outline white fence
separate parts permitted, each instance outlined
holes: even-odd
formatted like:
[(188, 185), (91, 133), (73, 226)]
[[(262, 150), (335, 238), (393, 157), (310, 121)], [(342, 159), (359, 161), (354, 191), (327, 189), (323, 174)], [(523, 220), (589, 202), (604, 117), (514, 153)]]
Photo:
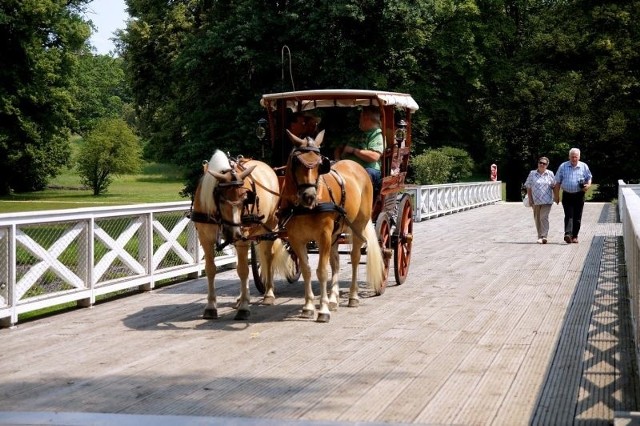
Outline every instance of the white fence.
[(494, 203), (502, 200), (502, 183), (499, 181), (489, 181), (485, 182), (444, 184), (438, 185), (407, 185), (404, 191), (412, 195), (414, 207), (414, 219), (417, 223), (422, 220)]
[(618, 209), (621, 221), (623, 225), (623, 232), (627, 281), (629, 291), (632, 317), (632, 322), (634, 329), (634, 336), (636, 344), (636, 351), (638, 351), (637, 342), (640, 342), (640, 258), (640, 184), (630, 185), (618, 180)]
[[(190, 201), (104, 208), (80, 209), (0, 215), (0, 326), (10, 326), (17, 323), (19, 314), (75, 301), (82, 307), (94, 304), (97, 296), (125, 289), (138, 287), (144, 290), (152, 289), (157, 281), (182, 276), (196, 276), (204, 270), (203, 254), (193, 224), (186, 215), (190, 208)], [(216, 258), (216, 265), (235, 263), (235, 254), (231, 246), (225, 254)]]
[[(186, 215), (190, 207), (190, 201), (104, 208), (94, 208), (11, 214), (0, 214), (0, 327), (12, 326), (18, 322), (18, 315), (75, 301), (80, 306), (92, 306), (98, 296), (132, 288), (151, 290), (159, 280), (198, 275), (204, 271), (203, 254), (193, 224)], [(406, 190), (414, 199), (414, 220), (417, 221), (501, 201), (501, 182), (475, 183), (422, 186), (407, 186)], [(228, 247), (226, 254), (216, 257), (216, 265), (236, 263), (233, 247)]]

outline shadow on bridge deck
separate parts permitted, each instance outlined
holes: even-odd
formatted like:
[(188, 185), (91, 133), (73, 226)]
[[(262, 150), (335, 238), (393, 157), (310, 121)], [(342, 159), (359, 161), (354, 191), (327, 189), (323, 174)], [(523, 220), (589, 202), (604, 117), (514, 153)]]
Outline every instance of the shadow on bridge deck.
[[(639, 408), (638, 377), (624, 258), (623, 239), (615, 232), (604, 232), (601, 236), (597, 231), (593, 237), (576, 287), (571, 299), (562, 327), (551, 365), (546, 375), (533, 418), (533, 424), (610, 423), (613, 413)], [(598, 224), (616, 223), (616, 213), (613, 205), (604, 205)]]

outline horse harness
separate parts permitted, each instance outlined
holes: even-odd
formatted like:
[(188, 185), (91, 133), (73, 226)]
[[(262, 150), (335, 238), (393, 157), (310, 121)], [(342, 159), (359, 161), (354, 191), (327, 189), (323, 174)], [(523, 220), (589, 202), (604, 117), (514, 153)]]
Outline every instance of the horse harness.
[[(295, 174), (292, 169), (293, 180), (297, 188), (307, 188), (312, 187), (317, 190), (320, 179), (328, 191), (331, 202), (320, 202), (312, 209), (296, 206), (283, 210), (279, 212), (280, 219), (279, 228), (285, 228), (287, 223), (293, 216), (302, 215), (333, 212), (338, 213), (334, 221), (334, 227), (333, 234), (335, 234), (340, 227), (342, 221), (346, 222), (353, 232), (352, 224), (346, 216), (345, 204), (346, 194), (344, 178), (335, 170), (331, 168), (331, 162), (329, 158), (321, 154), (319, 148), (312, 144), (313, 140), (308, 137), (309, 145), (295, 148), (291, 154), (292, 160), (292, 166), (299, 165), (303, 166), (308, 169), (318, 168), (318, 178), (315, 183), (298, 183), (296, 179)], [(332, 175), (340, 187), (341, 192), (339, 205), (336, 201), (332, 190), (325, 180), (327, 174)], [(317, 153), (319, 158), (315, 161), (307, 161), (301, 157), (302, 155), (309, 152)], [(362, 236), (358, 234), (359, 237), (364, 240)]]

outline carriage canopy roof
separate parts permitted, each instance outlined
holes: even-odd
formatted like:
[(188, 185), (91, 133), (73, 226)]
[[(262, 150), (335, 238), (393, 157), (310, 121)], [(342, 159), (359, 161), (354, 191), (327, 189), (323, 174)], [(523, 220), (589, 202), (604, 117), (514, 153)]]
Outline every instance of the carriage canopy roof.
[(275, 109), (277, 100), (286, 100), (286, 107), (294, 111), (305, 111), (317, 108), (330, 107), (351, 107), (375, 105), (376, 106), (395, 106), (401, 108), (406, 108), (413, 112), (419, 108), (415, 100), (408, 94), (392, 92), (369, 90), (331, 89), (324, 90), (312, 90), (265, 94), (262, 98), (260, 102), (263, 107)]

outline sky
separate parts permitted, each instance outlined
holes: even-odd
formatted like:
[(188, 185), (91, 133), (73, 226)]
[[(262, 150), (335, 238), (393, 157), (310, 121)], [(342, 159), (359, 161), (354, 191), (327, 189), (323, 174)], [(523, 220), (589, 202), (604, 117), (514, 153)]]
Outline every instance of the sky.
[(86, 17), (93, 22), (97, 29), (97, 33), (94, 33), (90, 39), (91, 44), (96, 48), (98, 54), (106, 54), (115, 49), (113, 42), (109, 39), (114, 37), (113, 33), (118, 29), (124, 29), (126, 25), (125, 22), (128, 17), (124, 0), (95, 0), (88, 4)]

